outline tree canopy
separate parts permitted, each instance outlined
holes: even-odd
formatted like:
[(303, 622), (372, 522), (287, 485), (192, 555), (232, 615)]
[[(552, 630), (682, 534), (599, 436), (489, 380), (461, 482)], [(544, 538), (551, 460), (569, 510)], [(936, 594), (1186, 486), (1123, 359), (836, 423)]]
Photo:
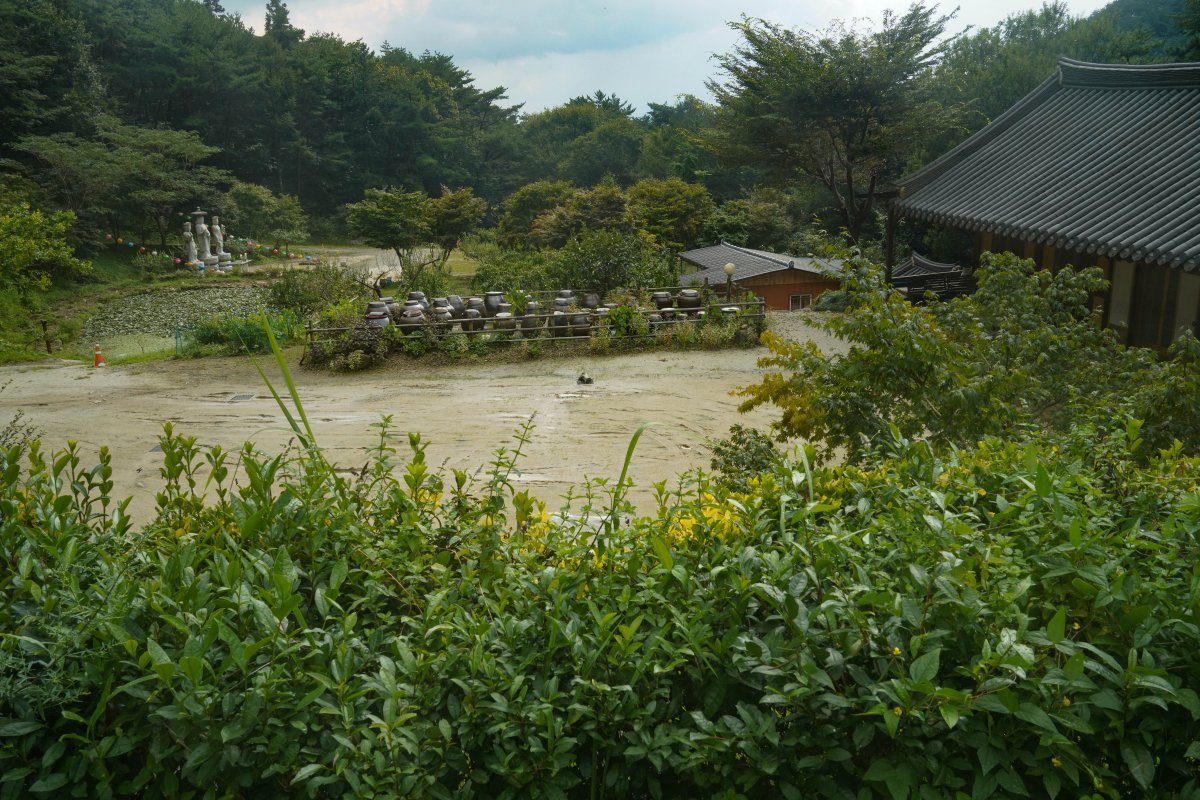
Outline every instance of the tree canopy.
[[(717, 61), (713, 103), (685, 94), (639, 111), (630, 101), (602, 88), (538, 112), (522, 114), (502, 86), (483, 87), (448, 54), (379, 47), (298, 28), (285, 0), (263, 0), (262, 14), (246, 20), (213, 0), (0, 0), (0, 171), (11, 184), (22, 180), (32, 205), (74, 212), (70, 242), (95, 247), (102, 228), (170, 241), (180, 209), (199, 204), (234, 219), (236, 208), (220, 209), (235, 184), (263, 187), (293, 219), (270, 227), (257, 220), (240, 233), (281, 240), (307, 230), (344, 235), (342, 208), (363, 201), (366, 191), (396, 186), (439, 199), (444, 187), (465, 187), (499, 213), (487, 218), (504, 246), (561, 246), (585, 229), (644, 230), (671, 248), (728, 237), (784, 250), (801, 246), (810, 229), (842, 229), (860, 245), (878, 236), (879, 199), (892, 179), (926, 163), (996, 116), (1050, 74), (1060, 53), (1086, 60), (1135, 62), (1200, 57), (1197, 0), (1118, 0), (1087, 18), (1072, 17), (1060, 2), (954, 37), (949, 18), (922, 4), (883, 17), (874, 28), (836, 23), (824, 30), (791, 30), (754, 18), (733, 23), (741, 42)], [(720, 211), (708, 215), (704, 195)]]
[(71, 212), (44, 213), (23, 202), (0, 201), (0, 291), (12, 293), (24, 299), (33, 291), (49, 288), (52, 275), (56, 272), (83, 273), (90, 268), (88, 264), (77, 259), (64, 237), (73, 220)]
[(772, 181), (787, 186), (802, 178), (815, 181), (828, 190), (846, 233), (856, 241), (871, 221), (879, 191), (902, 171), (908, 157), (931, 133), (955, 122), (957, 109), (941, 104), (932, 94), (932, 72), (949, 45), (944, 36), (949, 18), (934, 9), (915, 5), (901, 17), (886, 11), (878, 31), (862, 32), (838, 24), (821, 33), (789, 30), (761, 19), (745, 19), (733, 25), (744, 41), (737, 49), (716, 59), (726, 78), (708, 83), (720, 105), (718, 116), (720, 142), (735, 158), (761, 168)]

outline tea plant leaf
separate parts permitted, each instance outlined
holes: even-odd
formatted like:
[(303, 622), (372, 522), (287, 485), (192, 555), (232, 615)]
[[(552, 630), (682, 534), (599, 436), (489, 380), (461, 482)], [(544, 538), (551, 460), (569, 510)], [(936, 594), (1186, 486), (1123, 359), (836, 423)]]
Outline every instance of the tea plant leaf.
[(953, 729), (960, 718), (960, 711), (957, 706), (946, 704), (941, 704), (939, 708), (940, 713), (948, 728)]
[(914, 683), (925, 683), (933, 680), (939, 672), (941, 649), (937, 648), (915, 659), (909, 667), (909, 674)]
[(1056, 798), (1061, 790), (1062, 781), (1058, 774), (1052, 771), (1048, 771), (1043, 774), (1043, 782), (1048, 796), (1053, 800)]
[(675, 562), (669, 547), (663, 539), (656, 535), (651, 535), (650, 540), (651, 546), (655, 554), (664, 568), (669, 571), (673, 568)]
[(1048, 732), (1057, 733), (1057, 729), (1053, 720), (1046, 711), (1039, 706), (1027, 702), (1021, 704), (1014, 715), (1018, 718), (1030, 723)]
[(1052, 644), (1056, 644), (1062, 641), (1065, 635), (1066, 621), (1066, 609), (1063, 607), (1059, 607), (1054, 615), (1047, 624), (1046, 629), (1047, 637)]
[(323, 765), (319, 763), (313, 763), (304, 766), (297, 771), (293, 777), (291, 782), (294, 784), (303, 782), (322, 769)]
[(67, 784), (68, 780), (67, 775), (60, 773), (53, 773), (38, 780), (30, 786), (30, 790), (37, 793), (50, 792), (57, 790)]
[(1145, 746), (1127, 737), (1121, 741), (1120, 749), (1123, 761), (1129, 769), (1130, 774), (1143, 790), (1149, 789), (1153, 781), (1156, 769), (1154, 757)]
[(161, 646), (154, 639), (147, 639), (147, 651), (149, 655), (152, 667), (162, 681), (169, 683), (175, 672), (175, 665), (169, 656)]
[(42, 728), (43, 724), (37, 721), (29, 720), (7, 719), (0, 721), (0, 737), (11, 737), (22, 736)]

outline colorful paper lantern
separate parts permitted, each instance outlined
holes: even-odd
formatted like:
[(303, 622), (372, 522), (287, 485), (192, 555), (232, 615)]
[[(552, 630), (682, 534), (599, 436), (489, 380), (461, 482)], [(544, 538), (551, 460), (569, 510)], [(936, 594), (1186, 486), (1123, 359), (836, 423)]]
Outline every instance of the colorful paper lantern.
[(175, 265), (177, 265), (177, 266), (182, 264), (182, 259), (180, 258), (175, 258), (174, 261)]
[(110, 241), (114, 238), (113, 237), (111, 233), (106, 233), (104, 237), (106, 241)]
[(274, 255), (278, 255), (279, 254), (279, 250), (277, 249), (272, 249), (271, 253)]
[(123, 238), (118, 238), (117, 237), (116, 242), (118, 245), (125, 243), (124, 242)]
[(146, 251), (145, 247), (144, 246), (140, 246), (137, 248), (139, 253), (145, 253)]

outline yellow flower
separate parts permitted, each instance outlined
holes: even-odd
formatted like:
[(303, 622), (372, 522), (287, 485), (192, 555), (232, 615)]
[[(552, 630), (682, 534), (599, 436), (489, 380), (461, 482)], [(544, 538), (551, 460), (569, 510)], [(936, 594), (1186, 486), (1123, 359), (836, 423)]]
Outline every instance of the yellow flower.
[(696, 520), (691, 517), (684, 517), (672, 519), (668, 531), (670, 538), (677, 543), (692, 538)]
[(1078, 622), (1073, 622), (1072, 624), (1072, 628), (1074, 631), (1078, 631), (1082, 628)]
[(893, 714), (897, 717), (901, 717), (904, 713), (904, 708), (897, 706), (892, 709)]
[(891, 654), (894, 656), (900, 656), (902, 651), (899, 647), (893, 646), (891, 649)]
[(981, 488), (980, 487), (977, 491), (978, 496), (982, 497), (987, 495), (987, 493), (985, 489)]
[(1052, 757), (1052, 765), (1056, 768), (1061, 767), (1062, 763), (1061, 759), (1057, 757)]
[(1065, 707), (1069, 707), (1073, 701), (1068, 697), (1064, 696), (1062, 699), (1062, 705)]

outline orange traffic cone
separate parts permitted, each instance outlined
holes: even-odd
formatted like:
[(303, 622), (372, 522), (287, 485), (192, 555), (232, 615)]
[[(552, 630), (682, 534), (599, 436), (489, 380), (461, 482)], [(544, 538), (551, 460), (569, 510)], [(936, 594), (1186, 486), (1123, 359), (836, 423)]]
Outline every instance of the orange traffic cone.
[(101, 352), (101, 347), (99, 343), (96, 343), (94, 347), (94, 367), (103, 367), (107, 365)]

